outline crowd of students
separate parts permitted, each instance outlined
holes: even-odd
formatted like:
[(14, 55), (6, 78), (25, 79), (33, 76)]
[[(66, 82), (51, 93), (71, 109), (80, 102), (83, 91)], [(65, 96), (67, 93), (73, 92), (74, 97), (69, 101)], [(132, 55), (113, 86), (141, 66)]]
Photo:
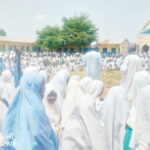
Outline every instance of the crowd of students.
[[(96, 80), (88, 75), (81, 79), (78, 75), (71, 75), (71, 70), (70, 63), (81, 66), (85, 63), (82, 54), (77, 54), (69, 56), (65, 54), (57, 56), (56, 53), (36, 55), (31, 57), (28, 53), (21, 56), (22, 60), (20, 66), (22, 70), (21, 78), (17, 78), (19, 82), (18, 86), (15, 86), (16, 78), (15, 70), (12, 69), (16, 63), (16, 54), (12, 53), (9, 58), (2, 54), (0, 65), (1, 70), (0, 83), (0, 139), (1, 149), (6, 150), (89, 150), (150, 150), (150, 79), (150, 75), (146, 70), (147, 57), (142, 57), (132, 54), (125, 56), (111, 56), (104, 58), (102, 64), (103, 68), (108, 61), (111, 62), (118, 58), (119, 62), (117, 68), (121, 70), (122, 77), (120, 84), (115, 86), (110, 89), (105, 98), (102, 97), (105, 83), (100, 80)], [(67, 57), (74, 57), (75, 58), (65, 63)], [(50, 74), (56, 72), (56, 73), (52, 78)]]

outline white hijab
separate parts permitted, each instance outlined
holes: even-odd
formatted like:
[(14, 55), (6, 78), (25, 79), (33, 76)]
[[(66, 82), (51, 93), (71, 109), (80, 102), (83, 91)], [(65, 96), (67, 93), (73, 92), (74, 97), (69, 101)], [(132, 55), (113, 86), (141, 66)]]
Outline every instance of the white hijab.
[(3, 71), (3, 72), (0, 78), (0, 97), (7, 100), (9, 104), (11, 104), (13, 100), (16, 93), (16, 91), (14, 85), (13, 78), (12, 74), (10, 70), (7, 70)]
[(132, 85), (132, 81), (135, 73), (138, 71), (140, 71), (141, 67), (141, 60), (139, 56), (135, 55), (130, 55), (126, 56), (122, 65), (121, 68), (122, 77), (121, 82), (121, 86), (125, 88), (128, 94), (128, 92), (129, 92)]
[[(57, 103), (57, 98), (56, 101), (54, 104), (50, 104), (47, 99), (48, 94), (52, 91), (56, 92), (57, 95), (57, 89), (52, 84), (48, 83), (47, 85), (46, 83), (46, 88), (43, 100), (43, 103), (45, 107), (46, 113), (51, 123), (53, 128), (56, 135), (58, 135), (60, 127), (61, 113), (60, 107), (59, 107)], [(58, 94), (57, 97), (58, 99)]]
[(100, 112), (100, 114), (101, 118), (105, 125), (107, 133), (107, 139), (109, 143), (109, 150), (123, 150), (123, 142), (125, 131), (126, 123), (128, 116), (129, 110), (129, 106), (126, 92), (125, 92), (124, 88), (118, 86), (110, 89), (110, 90), (104, 101), (104, 103)]
[(128, 125), (133, 129), (135, 129), (136, 124), (135, 120), (137, 112), (136, 111), (135, 107), (136, 101), (135, 101), (137, 97), (137, 96), (140, 92), (142, 88), (150, 84), (150, 76), (148, 72), (144, 71), (139, 71), (141, 72), (137, 72), (134, 76), (131, 90), (130, 90), (129, 94), (128, 98), (129, 96), (130, 104), (131, 108), (130, 113), (128, 120)]
[(53, 87), (55, 87), (56, 91), (58, 97), (57, 102), (61, 110), (62, 108), (62, 106), (66, 95), (66, 91), (67, 85), (69, 78), (69, 71), (67, 69), (63, 69), (58, 72), (56, 74), (51, 81), (50, 84), (52, 84)]
[(69, 81), (67, 88), (66, 98), (63, 104), (62, 111), (62, 117), (61, 124), (61, 128), (65, 127), (66, 124), (69, 119), (69, 118), (73, 111), (76, 106), (77, 104), (78, 106), (79, 101), (79, 97), (83, 95), (84, 94), (80, 88), (79, 85), (79, 78), (76, 77), (78, 76), (72, 76)]
[(141, 91), (137, 97), (136, 102), (136, 108), (137, 112), (136, 119), (136, 125), (134, 133), (135, 137), (134, 140), (136, 141), (132, 141), (132, 147), (134, 144), (135, 148), (136, 146), (139, 147), (144, 147), (144, 150), (149, 150), (150, 148), (150, 85), (147, 86), (141, 89)]
[(140, 71), (136, 73), (135, 72), (135, 76), (134, 74), (132, 85), (131, 90), (130, 90), (128, 95), (131, 106), (134, 104), (136, 97), (140, 91), (143, 87), (148, 85), (149, 83), (150, 85), (150, 76), (148, 72), (146, 71)]
[(82, 91), (85, 93), (87, 92), (87, 88), (89, 84), (93, 81), (92, 78), (91, 78), (87, 76), (81, 79), (79, 84)]
[[(60, 143), (60, 150), (108, 150), (108, 146), (106, 136), (105, 128), (103, 123), (100, 119), (98, 115), (98, 113), (96, 109), (96, 99), (94, 99), (94, 97), (98, 97), (101, 93), (102, 85), (100, 81), (94, 81), (95, 86), (95, 90), (93, 89), (94, 92), (99, 86), (99, 92), (95, 92), (97, 93), (97, 95), (94, 93), (91, 94), (95, 96), (89, 96), (91, 101), (91, 103), (82, 109), (79, 109), (78, 113), (76, 113), (72, 114), (72, 115), (67, 123), (66, 127), (64, 129), (61, 134)], [(97, 87), (96, 85), (100, 84)], [(87, 100), (86, 98), (85, 102)]]

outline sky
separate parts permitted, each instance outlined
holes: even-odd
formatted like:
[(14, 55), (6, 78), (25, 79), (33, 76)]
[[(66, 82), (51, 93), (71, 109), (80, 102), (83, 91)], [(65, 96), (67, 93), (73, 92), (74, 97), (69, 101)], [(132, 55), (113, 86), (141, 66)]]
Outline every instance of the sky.
[(150, 0), (0, 0), (0, 28), (3, 28), (6, 32), (8, 36), (13, 37), (17, 37), (36, 38), (36, 31), (41, 29), (48, 25), (52, 26), (56, 25), (61, 27), (62, 23), (62, 17), (71, 17), (77, 14), (84, 13), (88, 14), (93, 23), (99, 28), (98, 35), (98, 40), (127, 38), (131, 42), (136, 42), (138, 33), (145, 23), (150, 20)]

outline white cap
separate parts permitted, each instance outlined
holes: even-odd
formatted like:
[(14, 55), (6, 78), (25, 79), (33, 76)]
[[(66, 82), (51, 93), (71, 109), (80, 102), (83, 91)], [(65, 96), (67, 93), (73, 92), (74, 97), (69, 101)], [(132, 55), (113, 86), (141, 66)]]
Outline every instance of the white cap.
[(95, 41), (91, 43), (91, 48), (96, 48), (97, 46), (97, 45), (96, 41)]

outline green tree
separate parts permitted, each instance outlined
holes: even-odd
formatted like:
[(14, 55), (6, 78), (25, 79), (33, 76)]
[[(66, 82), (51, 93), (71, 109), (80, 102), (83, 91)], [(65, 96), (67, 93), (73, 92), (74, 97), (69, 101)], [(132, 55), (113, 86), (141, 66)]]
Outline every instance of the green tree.
[(40, 31), (37, 31), (38, 38), (36, 42), (36, 45), (42, 49), (49, 49), (47, 50), (58, 49), (60, 46), (61, 48), (62, 43), (61, 36), (61, 29), (60, 31), (59, 27), (53, 26), (46, 26), (45, 28)]
[(4, 29), (0, 29), (0, 36), (6, 36), (6, 33)]
[(89, 16), (84, 14), (79, 15), (81, 16), (76, 16), (69, 18), (64, 17), (62, 20), (63, 22), (63, 32), (62, 30), (63, 37), (63, 41), (64, 45), (74, 45), (80, 47), (84, 47), (88, 45), (92, 42), (96, 40), (97, 38), (97, 34), (98, 28), (89, 20)]

